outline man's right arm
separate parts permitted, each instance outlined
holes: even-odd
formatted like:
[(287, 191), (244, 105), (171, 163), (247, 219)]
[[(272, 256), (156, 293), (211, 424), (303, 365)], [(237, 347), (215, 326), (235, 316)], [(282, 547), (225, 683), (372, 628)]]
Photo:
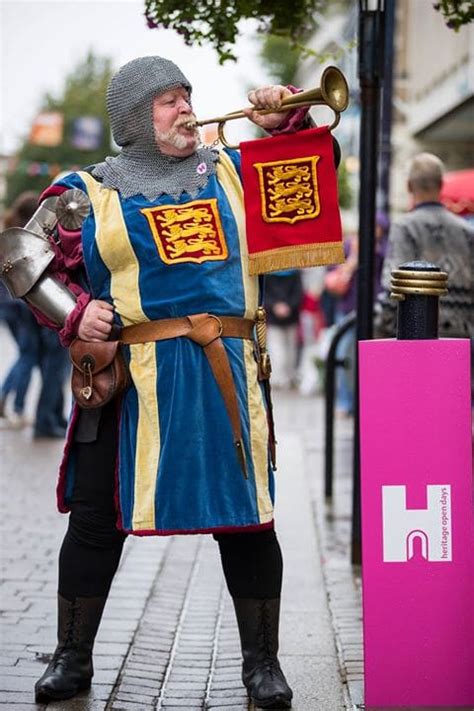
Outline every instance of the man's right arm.
[[(58, 223), (52, 244), (55, 256), (47, 270), (51, 275), (65, 285), (76, 297), (76, 306), (68, 315), (65, 322), (61, 328), (54, 324), (37, 309), (32, 307), (33, 312), (41, 325), (58, 329), (60, 339), (63, 346), (69, 346), (74, 338), (78, 337), (84, 340), (106, 340), (110, 332), (113, 319), (113, 307), (106, 302), (93, 299), (87, 287), (83, 259), (81, 230), (66, 230)], [(79, 187), (75, 184), (68, 184), (68, 178), (52, 185), (43, 192), (40, 198), (40, 202), (49, 197), (58, 196), (72, 187)]]

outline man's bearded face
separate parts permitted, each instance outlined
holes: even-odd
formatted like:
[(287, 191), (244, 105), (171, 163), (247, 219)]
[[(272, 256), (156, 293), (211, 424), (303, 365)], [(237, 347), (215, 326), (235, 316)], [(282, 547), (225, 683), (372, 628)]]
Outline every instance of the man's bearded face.
[(185, 157), (192, 154), (197, 148), (200, 142), (199, 133), (196, 127), (190, 127), (189, 123), (196, 120), (191, 107), (187, 90), (183, 87), (177, 87), (155, 97), (153, 101), (153, 123), (157, 146), (163, 154), (178, 157)]

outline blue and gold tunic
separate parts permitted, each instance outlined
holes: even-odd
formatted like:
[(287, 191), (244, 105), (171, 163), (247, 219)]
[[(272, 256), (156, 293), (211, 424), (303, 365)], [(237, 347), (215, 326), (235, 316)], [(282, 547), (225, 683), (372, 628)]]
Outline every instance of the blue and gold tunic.
[[(122, 529), (138, 535), (209, 532), (271, 526), (273, 517), (273, 476), (269, 462), (267, 415), (251, 341), (234, 338), (223, 338), (233, 373), (239, 405), (249, 479), (242, 476), (224, 401), (201, 346), (184, 337), (123, 347), (129, 362), (132, 384), (122, 397), (120, 409), (117, 489)], [(113, 303), (118, 322), (123, 326), (205, 312), (214, 314), (254, 318), (259, 301), (258, 278), (249, 277), (242, 190), (237, 152), (222, 151), (216, 172), (194, 200), (183, 194), (178, 201), (165, 194), (152, 203), (140, 195), (123, 200), (119, 192), (104, 187), (87, 172), (74, 173), (60, 181), (59, 185), (80, 188), (88, 194), (93, 208), (82, 226), (83, 258), (92, 297)], [(73, 490), (74, 456), (68, 457), (65, 503)]]

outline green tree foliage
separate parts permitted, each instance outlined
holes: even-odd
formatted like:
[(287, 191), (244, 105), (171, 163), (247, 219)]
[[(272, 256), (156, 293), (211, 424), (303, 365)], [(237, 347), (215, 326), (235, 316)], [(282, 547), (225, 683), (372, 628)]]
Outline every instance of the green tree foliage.
[(263, 42), (260, 51), (260, 56), (267, 69), (269, 74), (272, 79), (284, 85), (292, 84), (296, 75), (298, 69), (300, 52), (292, 46), (291, 41), (287, 38), (275, 35), (268, 35)]
[(474, 21), (474, 3), (470, 0), (443, 0), (433, 5), (434, 9), (440, 12), (443, 16), (448, 27), (455, 30), (456, 32), (464, 25), (466, 25)]
[[(110, 151), (110, 132), (105, 103), (106, 88), (112, 75), (111, 60), (89, 53), (85, 59), (79, 63), (65, 80), (62, 96), (56, 98), (46, 93), (40, 107), (40, 111), (60, 111), (64, 117), (63, 142), (56, 147), (37, 146), (30, 143), (27, 138), (17, 154), (17, 168), (7, 176), (7, 204), (11, 204), (17, 195), (26, 190), (42, 191), (51, 181), (51, 175), (29, 175), (25, 167), (34, 163), (53, 165), (56, 164), (63, 170), (76, 166), (86, 166), (102, 160)], [(100, 118), (104, 127), (101, 144), (97, 150), (91, 151), (77, 149), (72, 145), (71, 140), (74, 119), (83, 116), (92, 116)]]
[(211, 44), (217, 51), (220, 63), (237, 59), (232, 49), (238, 34), (238, 25), (241, 20), (248, 19), (258, 20), (258, 32), (284, 36), (296, 42), (309, 33), (315, 26), (315, 12), (324, 4), (322, 0), (299, 0), (293, 3), (280, 0), (196, 0), (192, 3), (187, 0), (145, 0), (145, 17), (150, 28), (170, 28), (179, 33), (187, 45), (196, 45)]

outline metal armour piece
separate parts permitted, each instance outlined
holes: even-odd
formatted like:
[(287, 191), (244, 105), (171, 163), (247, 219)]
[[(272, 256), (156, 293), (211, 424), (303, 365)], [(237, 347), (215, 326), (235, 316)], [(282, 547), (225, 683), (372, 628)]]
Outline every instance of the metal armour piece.
[(62, 227), (68, 230), (78, 230), (81, 226), (85, 218), (90, 213), (90, 201), (86, 193), (82, 190), (75, 188), (64, 191), (57, 200), (56, 211), (56, 215), (58, 220)]
[(218, 152), (208, 147), (201, 147), (190, 156), (183, 158), (163, 155), (157, 147), (153, 128), (152, 107), (154, 97), (172, 88), (183, 86), (191, 94), (191, 85), (179, 68), (172, 61), (156, 56), (138, 58), (127, 63), (112, 78), (107, 93), (107, 107), (111, 123), (114, 140), (123, 148), (117, 157), (109, 157), (95, 167), (92, 174), (102, 180), (105, 187), (116, 189), (126, 198), (141, 194), (151, 201), (166, 193), (177, 199), (184, 192), (193, 197), (207, 184), (209, 177), (215, 173)]
[(48, 241), (43, 237), (24, 228), (13, 227), (2, 232), (0, 236), (0, 274), (11, 295), (16, 298), (23, 297), (36, 283), (54, 257), (54, 252)]
[(41, 313), (51, 321), (59, 326), (63, 326), (68, 316), (74, 309), (76, 305), (76, 299), (70, 290), (56, 278), (48, 274), (43, 274), (34, 286), (24, 297), (25, 300), (36, 308)]
[(57, 223), (56, 207), (58, 199), (57, 195), (46, 199), (40, 205), (24, 227), (28, 231), (39, 235), (42, 237), (46, 237), (52, 233)]
[(9, 228), (0, 234), (0, 275), (11, 295), (16, 298), (23, 298), (56, 324), (62, 325), (70, 312), (75, 308), (76, 300), (72, 293), (54, 277), (45, 273), (48, 266), (54, 258), (55, 253), (48, 239), (57, 223), (55, 208), (58, 197), (52, 197), (44, 201), (36, 211), (24, 228)]

